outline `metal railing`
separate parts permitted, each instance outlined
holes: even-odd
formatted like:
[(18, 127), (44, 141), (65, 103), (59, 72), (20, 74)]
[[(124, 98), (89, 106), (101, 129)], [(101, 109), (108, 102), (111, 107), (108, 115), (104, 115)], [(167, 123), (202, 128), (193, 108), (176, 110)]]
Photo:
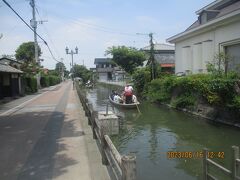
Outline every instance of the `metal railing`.
[(206, 149), (204, 149), (203, 166), (203, 175), (204, 175), (203, 179), (206, 180), (215, 180), (218, 178), (214, 176), (214, 175), (209, 172), (210, 166), (212, 166), (216, 168), (225, 174), (229, 177), (234, 180), (240, 180), (240, 160), (239, 151), (239, 147), (235, 146), (232, 146), (233, 152), (232, 163), (231, 170), (229, 170), (222, 166), (210, 159), (209, 160), (208, 154), (208, 150)]

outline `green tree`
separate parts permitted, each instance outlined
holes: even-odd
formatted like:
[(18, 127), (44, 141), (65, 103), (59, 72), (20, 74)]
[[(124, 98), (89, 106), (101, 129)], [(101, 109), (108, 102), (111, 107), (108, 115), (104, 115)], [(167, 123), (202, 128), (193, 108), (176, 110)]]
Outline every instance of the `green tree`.
[(151, 81), (151, 72), (149, 68), (150, 67), (146, 67), (144, 68), (138, 69), (138, 70), (134, 72), (133, 76), (133, 80), (134, 86), (137, 91), (138, 95), (144, 95), (144, 90), (148, 89), (147, 88), (148, 83), (152, 82)]
[(55, 71), (59, 73), (57, 74), (61, 74), (61, 73), (66, 71), (66, 68), (64, 64), (65, 63), (59, 62), (57, 64), (56, 62)]
[[(85, 67), (86, 66), (75, 64), (73, 67), (73, 73), (74, 77), (78, 77), (82, 78), (83, 82), (85, 83), (92, 78), (92, 72)], [(72, 73), (72, 68), (71, 71)]]
[[(23, 61), (27, 63), (33, 62), (31, 63), (35, 62), (35, 51), (34, 42), (26, 42), (24, 43), (23, 43), (19, 46), (15, 52), (16, 52), (15, 56), (17, 60)], [(40, 56), (42, 52), (41, 51), (40, 47), (38, 45), (38, 56)]]
[(58, 76), (58, 74), (59, 76), (58, 71), (54, 70), (49, 70), (48, 72), (49, 76)]
[(220, 76), (224, 74), (227, 75), (228, 73), (228, 66), (229, 62), (233, 59), (231, 57), (223, 52), (219, 52), (221, 53), (216, 54), (214, 57), (213, 61), (208, 63), (207, 66), (207, 71), (215, 75), (216, 75)]
[(145, 55), (143, 52), (137, 50), (136, 48), (123, 46), (111, 46), (113, 47), (109, 47), (106, 51), (106, 55), (107, 55), (111, 54), (113, 57), (113, 62), (124, 69), (127, 73), (132, 74), (137, 67), (142, 66), (144, 61), (146, 60)]

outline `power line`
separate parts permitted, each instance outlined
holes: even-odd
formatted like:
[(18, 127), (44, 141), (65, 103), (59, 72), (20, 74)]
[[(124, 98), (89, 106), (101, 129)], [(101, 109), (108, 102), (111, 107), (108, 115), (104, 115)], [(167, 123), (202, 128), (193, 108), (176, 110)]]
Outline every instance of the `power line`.
[(98, 25), (91, 23), (85, 22), (78, 19), (73, 18), (68, 16), (68, 18), (66, 15), (62, 16), (61, 14), (53, 13), (59, 17), (61, 17), (69, 19), (75, 24), (80, 25), (85, 25), (85, 28), (87, 25), (87, 27), (92, 29), (95, 30), (107, 33), (116, 34), (127, 36), (136, 36), (136, 34), (135, 33), (123, 32), (116, 30), (115, 29), (100, 25)]
[[(1, 0), (15, 13), (21, 20), (30, 30), (34, 32), (34, 29), (29, 25), (28, 24), (18, 13), (14, 10), (8, 2), (5, 1), (7, 0)], [(55, 61), (59, 62), (61, 61), (59, 61), (54, 57), (52, 52), (46, 41), (37, 33), (36, 34), (44, 43), (48, 48), (49, 51), (52, 57)]]
[[(53, 46), (53, 48), (58, 57), (59, 60), (60, 58), (59, 53), (56, 48), (53, 42), (47, 29), (45, 25), (43, 24), (42, 24), (49, 39)], [(42, 18), (39, 12), (37, 7), (36, 6), (36, 11), (38, 15), (40, 18), (41, 20)]]

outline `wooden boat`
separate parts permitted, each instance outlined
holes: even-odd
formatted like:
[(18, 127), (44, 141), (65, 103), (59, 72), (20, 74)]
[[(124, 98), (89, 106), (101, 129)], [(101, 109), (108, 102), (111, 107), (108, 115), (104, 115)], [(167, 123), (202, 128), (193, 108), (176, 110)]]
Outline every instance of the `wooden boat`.
[(117, 107), (121, 108), (130, 109), (137, 108), (139, 104), (140, 106), (140, 103), (139, 102), (130, 104), (126, 104), (118, 103), (112, 100), (110, 94), (109, 96), (109, 101), (114, 105)]

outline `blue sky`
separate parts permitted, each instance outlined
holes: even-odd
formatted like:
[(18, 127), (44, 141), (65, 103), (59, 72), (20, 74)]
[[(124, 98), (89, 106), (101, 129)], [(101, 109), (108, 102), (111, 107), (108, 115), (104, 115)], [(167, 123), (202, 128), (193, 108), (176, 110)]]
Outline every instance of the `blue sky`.
[[(74, 56), (74, 63), (86, 65), (88, 67), (94, 67), (94, 58), (99, 57), (104, 57), (105, 50), (109, 47), (115, 45), (123, 45), (141, 48), (148, 45), (149, 37), (142, 35), (136, 35), (136, 33), (145, 33), (154, 32), (154, 41), (158, 43), (166, 43), (166, 39), (174, 35), (183, 31), (195, 21), (197, 17), (195, 11), (214, 1), (212, 0), (173, 0), (169, 1), (151, 0), (146, 1), (140, 0), (69, 0), (65, 1), (55, 0), (36, 0), (36, 6), (38, 11), (37, 16), (37, 20), (48, 20), (42, 25), (38, 25), (38, 32), (48, 43), (53, 52), (54, 56), (58, 59), (62, 58), (67, 68), (69, 68), (71, 57), (65, 54), (65, 47), (68, 45), (69, 49), (73, 49), (77, 46), (79, 49), (79, 54)], [(33, 34), (4, 3), (0, 0), (0, 34), (4, 34), (0, 41), (0, 55), (5, 54), (15, 54), (15, 51), (21, 43), (33, 40)], [(28, 0), (6, 0), (28, 23), (32, 17), (32, 11)], [(39, 44), (43, 52), (42, 57), (44, 60), (43, 65), (48, 68), (55, 68), (56, 61), (52, 59), (50, 54), (44, 44), (39, 39)]]

